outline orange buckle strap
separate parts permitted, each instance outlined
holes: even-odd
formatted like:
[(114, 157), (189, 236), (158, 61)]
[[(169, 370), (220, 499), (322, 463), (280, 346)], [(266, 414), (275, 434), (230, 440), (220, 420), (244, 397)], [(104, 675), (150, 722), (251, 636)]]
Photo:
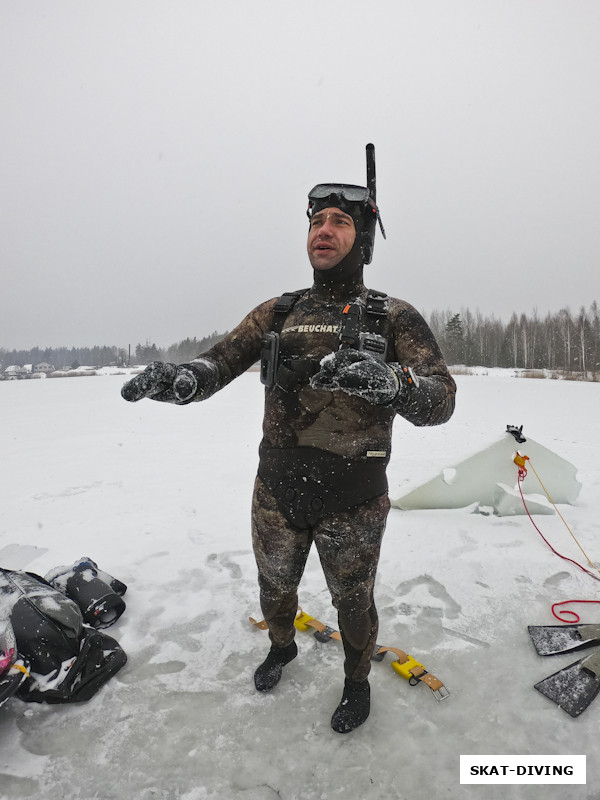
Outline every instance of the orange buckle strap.
[(441, 681), (426, 670), (424, 666), (418, 662), (411, 656), (399, 649), (391, 647), (382, 647), (376, 652), (380, 653), (391, 652), (397, 656), (397, 660), (392, 663), (392, 668), (412, 685), (418, 685), (419, 681), (425, 683), (432, 691), (436, 700), (440, 701), (446, 699), (450, 693)]
[(294, 622), (295, 627), (299, 630), (306, 631), (310, 628), (314, 629), (315, 638), (322, 642), (327, 642), (330, 638), (341, 642), (341, 636), (339, 632), (331, 628), (320, 621), (302, 611), (300, 607), (298, 609), (299, 613)]
[(253, 618), (254, 617), (249, 617), (249, 621), (259, 629), (262, 630), (267, 630), (268, 626), (265, 620), (258, 621)]

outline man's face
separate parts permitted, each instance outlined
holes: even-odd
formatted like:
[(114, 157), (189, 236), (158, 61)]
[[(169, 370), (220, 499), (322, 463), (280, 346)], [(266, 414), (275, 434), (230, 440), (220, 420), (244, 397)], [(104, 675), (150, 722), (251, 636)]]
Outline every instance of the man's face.
[(307, 244), (307, 249), (310, 262), (313, 268), (317, 270), (327, 270), (336, 266), (351, 251), (356, 235), (356, 230), (352, 217), (335, 207), (322, 209), (311, 217), (310, 227)]

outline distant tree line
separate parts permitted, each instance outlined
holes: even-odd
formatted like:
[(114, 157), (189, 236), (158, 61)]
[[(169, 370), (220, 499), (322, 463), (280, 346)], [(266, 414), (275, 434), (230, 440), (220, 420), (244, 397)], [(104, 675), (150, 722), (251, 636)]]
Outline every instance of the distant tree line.
[[(426, 318), (449, 365), (456, 365), (547, 370), (568, 374), (575, 373), (592, 380), (600, 380), (600, 310), (595, 300), (589, 308), (582, 307), (575, 315), (567, 308), (540, 318), (535, 310), (531, 315), (514, 313), (507, 323), (495, 317), (485, 317), (478, 310), (474, 315), (469, 309), (434, 311)], [(0, 349), (0, 365), (3, 370), (10, 365), (49, 363), (58, 368), (75, 368), (81, 365), (99, 367), (112, 365), (125, 366), (129, 364), (129, 349), (97, 346), (92, 348), (36, 348), (21, 351)], [(165, 348), (150, 343), (138, 344), (131, 353), (131, 364), (145, 365), (155, 360), (185, 363), (211, 347), (226, 335), (215, 332), (201, 339), (189, 338)]]
[[(128, 366), (130, 358), (129, 349), (113, 346), (96, 346), (89, 348), (67, 347), (49, 348), (35, 347), (29, 350), (9, 350), (0, 348), (0, 366), (2, 370), (11, 365), (23, 366), (28, 363), (34, 365), (44, 362), (52, 365), (59, 369), (75, 369), (81, 366)], [(163, 349), (149, 343), (137, 344), (131, 353), (131, 363), (144, 365), (154, 360), (170, 361), (176, 363), (188, 362), (223, 338), (227, 334), (220, 334), (215, 332), (201, 339), (189, 338)]]
[(574, 314), (567, 308), (540, 318), (535, 310), (531, 316), (513, 314), (508, 323), (465, 310), (458, 313), (451, 311), (435, 311), (429, 316), (428, 321), (448, 363), (454, 365), (534, 369), (544, 369), (567, 373), (578, 373), (593, 380), (600, 380), (600, 310), (595, 300), (588, 309), (581, 307), (578, 313)]
[(195, 338), (186, 338), (180, 342), (161, 349), (154, 344), (149, 343), (136, 345), (134, 358), (132, 353), (132, 361), (136, 364), (148, 364), (153, 361), (159, 360), (178, 364), (188, 362), (224, 338), (226, 333), (215, 332), (199, 340)]

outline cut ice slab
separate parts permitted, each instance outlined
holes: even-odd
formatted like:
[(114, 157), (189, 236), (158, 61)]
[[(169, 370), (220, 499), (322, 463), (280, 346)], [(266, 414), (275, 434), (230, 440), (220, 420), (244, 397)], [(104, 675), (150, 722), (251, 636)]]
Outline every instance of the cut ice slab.
[[(498, 492), (498, 484), (517, 489), (518, 468), (513, 461), (517, 452), (529, 458), (527, 474), (522, 484), (523, 493), (539, 494), (543, 490), (532, 468), (536, 471), (554, 503), (574, 503), (581, 490), (581, 483), (576, 479), (576, 467), (557, 454), (529, 438), (518, 446), (511, 434), (507, 433), (498, 441), (472, 455), (453, 467), (447, 467), (438, 475), (424, 484), (400, 496), (392, 497), (392, 506), (402, 509), (420, 509), (463, 508), (474, 503), (494, 507), (498, 497), (506, 499), (506, 491)], [(542, 503), (543, 510), (531, 513), (548, 513), (547, 507)]]
[(524, 495), (526, 500), (527, 508), (525, 508), (519, 491), (508, 486), (502, 483), (498, 483), (495, 488), (493, 508), (494, 512), (497, 516), (508, 516), (519, 515), (528, 513), (541, 515), (544, 514), (550, 515), (555, 513), (553, 507), (544, 495)]

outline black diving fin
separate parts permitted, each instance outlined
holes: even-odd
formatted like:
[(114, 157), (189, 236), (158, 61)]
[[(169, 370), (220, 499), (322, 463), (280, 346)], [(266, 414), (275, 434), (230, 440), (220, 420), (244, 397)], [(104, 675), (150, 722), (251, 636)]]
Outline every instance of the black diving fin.
[(535, 685), (536, 689), (554, 702), (573, 717), (578, 717), (591, 703), (600, 691), (600, 648), (596, 648), (592, 653), (563, 669), (549, 676)]
[(528, 631), (538, 654), (544, 656), (572, 652), (596, 645), (600, 645), (600, 624), (572, 624), (567, 625), (528, 626)]

